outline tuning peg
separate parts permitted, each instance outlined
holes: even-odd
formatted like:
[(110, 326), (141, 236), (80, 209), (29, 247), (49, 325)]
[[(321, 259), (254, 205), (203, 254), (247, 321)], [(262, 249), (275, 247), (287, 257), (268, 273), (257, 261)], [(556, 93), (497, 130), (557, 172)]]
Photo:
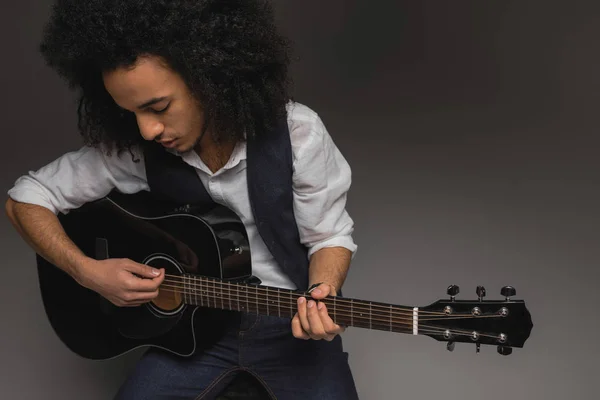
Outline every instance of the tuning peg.
[(512, 349), (511, 347), (503, 346), (499, 345), (497, 348), (498, 353), (505, 356), (509, 355), (512, 353)]
[(455, 297), (460, 291), (460, 289), (458, 285), (449, 285), (447, 289), (447, 293), (451, 298), (452, 301), (455, 301)]
[(510, 286), (504, 286), (501, 290), (501, 295), (504, 296), (506, 301), (510, 301), (510, 297), (515, 296), (516, 294), (516, 290), (514, 287)]
[(454, 350), (455, 346), (455, 342), (451, 341), (449, 341), (448, 343), (447, 341), (447, 346), (446, 346), (448, 351), (452, 352)]
[(480, 343), (478, 343), (480, 342), (476, 343), (476, 353), (479, 353), (480, 351)]
[(486, 291), (484, 287), (482, 286), (477, 286), (476, 293), (478, 295), (480, 303), (482, 301), (486, 294)]

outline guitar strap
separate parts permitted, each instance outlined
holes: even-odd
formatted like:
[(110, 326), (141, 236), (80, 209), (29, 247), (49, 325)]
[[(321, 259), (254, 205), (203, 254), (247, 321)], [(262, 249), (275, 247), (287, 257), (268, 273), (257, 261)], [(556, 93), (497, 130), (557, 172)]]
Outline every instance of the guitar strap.
[[(273, 130), (247, 140), (247, 177), (249, 197), (257, 229), (267, 247), (284, 272), (290, 277), (300, 291), (308, 288), (308, 249), (301, 243), (293, 207), (293, 157), (288, 122), (284, 120)], [(180, 206), (211, 207), (214, 202), (193, 167), (183, 161), (181, 157), (170, 153), (156, 143), (149, 143), (145, 146), (144, 157), (147, 179), (151, 192), (160, 199), (175, 203)]]

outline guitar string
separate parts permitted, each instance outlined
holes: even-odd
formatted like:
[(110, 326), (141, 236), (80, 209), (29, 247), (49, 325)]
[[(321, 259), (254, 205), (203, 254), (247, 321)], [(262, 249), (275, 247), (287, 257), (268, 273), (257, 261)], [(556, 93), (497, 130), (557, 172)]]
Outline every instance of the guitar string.
[[(390, 318), (385, 315), (375, 314), (370, 317), (345, 313), (342, 311), (349, 311), (347, 310), (342, 310), (341, 314), (336, 308), (335, 316), (345, 317), (348, 318), (352, 317), (352, 320), (360, 320), (379, 323), (380, 321), (384, 326), (388, 325), (390, 321), (397, 324), (403, 324), (407, 326), (412, 326), (413, 322), (412, 319), (404, 318)], [(245, 301), (230, 299), (223, 297), (215, 296), (211, 296), (207, 304), (209, 306), (215, 305), (216, 308), (220, 308), (227, 309), (224, 303), (229, 303), (230, 305), (229, 309), (235, 309), (231, 304), (234, 303), (240, 305), (240, 303), (245, 303), (246, 307), (244, 311), (250, 312), (252, 309), (251, 305), (256, 306), (255, 309), (258, 313), (258, 306), (268, 306), (268, 304), (249, 300)], [(277, 307), (279, 314), (282, 311), (292, 313), (297, 309), (289, 305), (284, 304)], [(419, 318), (418, 322), (427, 321), (435, 321), (446, 320), (439, 318)], [(493, 315), (486, 316), (480, 316), (475, 318), (485, 318), (498, 317)], [(221, 308), (217, 304), (217, 300), (221, 300)], [(169, 291), (179, 293), (179, 291), (167, 289)], [(453, 318), (449, 317), (446, 319), (459, 319), (460, 317)], [(242, 311), (243, 307), (238, 307), (238, 311)], [(474, 316), (469, 315), (468, 318), (474, 319)], [(188, 293), (191, 299), (193, 295), (192, 293)], [(443, 330), (445, 329), (436, 327), (434, 328)], [(379, 317), (384, 317), (384, 319), (377, 318)], [(202, 304), (194, 304), (198, 306)], [(210, 300), (213, 300), (212, 305)], [(470, 332), (465, 333), (470, 335)]]
[[(352, 319), (353, 322), (361, 322), (365, 325), (374, 326), (379, 326), (381, 330), (387, 330), (390, 320), (392, 329), (395, 327), (405, 328), (407, 332), (411, 332), (413, 324), (412, 320), (393, 318), (391, 319), (386, 317), (385, 319), (369, 318), (364, 316), (354, 315)], [(426, 325), (419, 324), (418, 329), (419, 333), (438, 333), (443, 334), (447, 331), (452, 334), (462, 336), (471, 336), (473, 332), (445, 328), (436, 326)], [(258, 308), (259, 305), (264, 306), (265, 304), (258, 303), (254, 302), (243, 302), (248, 305), (245, 310), (239, 309), (237, 310), (252, 313), (254, 312), (259, 313)], [(210, 299), (215, 301), (214, 302), (216, 308), (230, 309), (234, 310), (234, 307), (227, 308), (223, 305), (229, 301), (222, 297), (214, 296)], [(285, 305), (278, 307), (279, 313), (290, 313), (290, 317), (297, 309)], [(483, 333), (478, 336), (497, 339), (497, 336)], [(339, 316), (349, 318), (350, 314), (338, 313), (336, 311), (335, 317)], [(427, 319), (419, 318), (419, 322), (426, 321), (435, 321), (441, 319)], [(221, 300), (222, 307), (217, 306), (217, 300)], [(251, 304), (257, 306), (255, 310), (248, 306)], [(167, 291), (181, 293), (176, 290), (172, 290), (168, 289)], [(354, 326), (361, 327), (363, 326), (354, 324)], [(386, 329), (381, 328), (386, 326)]]
[[(372, 312), (372, 310), (379, 309), (384, 312), (388, 313), (390, 306), (384, 306), (373, 304), (369, 306), (365, 305), (362, 300), (354, 301), (340, 297), (335, 297), (336, 307), (339, 303), (342, 307), (345, 304), (351, 304), (352, 310), (362, 310), (365, 312)], [(178, 286), (185, 289), (185, 287), (194, 288), (200, 287), (199, 292), (205, 291), (206, 292), (211, 289), (214, 293), (218, 289), (223, 292), (223, 289), (215, 286), (211, 287), (207, 285), (188, 284), (183, 286)], [(396, 308), (395, 314), (402, 315), (412, 316), (413, 310), (403, 306), (397, 306), (391, 305), (392, 308)], [(268, 299), (269, 299), (275, 296), (278, 300), (281, 298), (281, 293), (271, 289), (271, 291), (254, 287), (246, 287), (254, 289), (258, 292), (259, 290), (266, 291)], [(228, 291), (239, 296), (240, 293), (246, 293), (247, 298), (249, 291), (239, 290), (237, 285), (232, 284), (228, 284), (229, 286), (234, 287), (233, 292), (230, 288)], [(419, 310), (422, 314), (438, 315), (446, 318), (447, 313)], [(292, 296), (301, 297), (306, 295), (302, 293), (288, 292), (283, 292), (291, 295)], [(168, 280), (165, 282), (179, 284), (179, 282)], [(328, 302), (325, 299), (323, 301)]]
[[(384, 306), (373, 304), (370, 306), (365, 305), (361, 299), (355, 301), (341, 297), (332, 297), (328, 299), (335, 298), (336, 306), (352, 305), (353, 310), (368, 312), (378, 309), (382, 311), (388, 312), (390, 306)], [(258, 292), (262, 292), (267, 295), (267, 300), (273, 298), (280, 299), (282, 294), (286, 296), (304, 297), (305, 293), (299, 293), (290, 291), (278, 292), (277, 288), (271, 289), (250, 286), (246, 289), (252, 289)], [(206, 284), (179, 282), (171, 280), (165, 280), (164, 282), (179, 285), (174, 287), (195, 289), (201, 292), (206, 292), (211, 289), (214, 293), (217, 290), (223, 292), (223, 288), (211, 287)], [(258, 293), (240, 289), (238, 285), (225, 283), (225, 284), (231, 287), (227, 289), (231, 294), (250, 293), (254, 295)], [(399, 306), (392, 305), (395, 309), (395, 314), (412, 316), (413, 310)], [(426, 311), (421, 311), (426, 314), (445, 316), (445, 313)], [(328, 302), (324, 298), (322, 301)]]
[[(228, 302), (238, 304), (246, 304), (248, 310), (250, 305), (269, 307), (272, 304), (262, 299), (258, 299), (264, 301), (257, 301), (257, 299), (246, 296), (243, 296), (247, 298), (232, 296), (228, 293), (222, 293), (219, 295), (210, 293), (212, 294), (200, 295), (200, 301), (202, 306), (205, 301), (207, 305), (213, 304), (217, 305), (216, 300), (221, 300), (221, 304)], [(165, 289), (165, 291), (175, 292), (194, 299), (197, 304), (198, 302), (198, 293), (191, 291), (185, 291)], [(344, 307), (337, 307), (337, 303), (334, 311), (334, 309), (330, 307), (330, 312), (335, 311), (337, 315), (339, 311), (348, 311), (353, 312), (352, 316), (357, 315), (356, 312), (362, 310), (351, 309)], [(280, 309), (289, 310), (295, 310), (296, 308), (292, 306), (292, 301), (280, 303), (276, 307)], [(379, 314), (379, 312), (384, 310), (376, 310), (373, 312), (368, 313), (374, 316), (386, 317), (385, 321), (389, 320), (388, 315), (394, 315), (394, 313)], [(437, 318), (419, 318), (420, 321), (437, 320), (446, 319), (448, 318), (440, 318), (443, 316), (434, 316)], [(455, 318), (474, 318), (471, 314), (454, 315)], [(165, 288), (182, 289), (178, 286), (165, 286)], [(404, 320), (412, 322), (412, 313), (410, 317), (404, 318)], [(331, 298), (326, 301), (331, 303)], [(348, 316), (351, 314), (343, 314)]]
[[(204, 284), (195, 282), (191, 280), (187, 282), (183, 280), (164, 279), (166, 283), (172, 283), (177, 285), (181, 284), (181, 287), (196, 288), (201, 291), (212, 290), (223, 290), (223, 288), (218, 286), (229, 286), (228, 290), (233, 293), (237, 294), (242, 293), (246, 293), (249, 291), (239, 289), (240, 285), (219, 281), (205, 281)], [(366, 305), (363, 300), (353, 300), (335, 296), (336, 306), (351, 305), (354, 310), (363, 310), (366, 312), (373, 310), (379, 309), (388, 313), (390, 306), (385, 306), (376, 304)], [(245, 289), (252, 289), (257, 292), (265, 292), (268, 298), (274, 297), (281, 298), (281, 292), (277, 292), (277, 288), (269, 289), (253, 286), (246, 286)], [(394, 311), (395, 314), (412, 316), (413, 311), (410, 307), (390, 305), (396, 309)], [(419, 310), (419, 312), (424, 314), (445, 316), (448, 314), (441, 312)], [(306, 296), (304, 293), (290, 292), (283, 292), (285, 294), (298, 297)], [(209, 287), (210, 282), (217, 284)], [(176, 277), (178, 276), (168, 275), (167, 276)], [(191, 278), (195, 280), (198, 278)], [(257, 294), (253, 292), (251, 294)]]
[[(213, 291), (217, 289), (215, 284), (213, 287), (207, 286), (212, 282), (222, 286), (229, 286), (229, 292), (233, 289), (235, 293), (246, 292), (238, 287), (240, 285), (220, 281), (206, 281), (198, 283), (196, 278), (192, 278), (196, 282), (181, 280), (173, 280), (165, 279), (164, 282), (170, 283), (181, 284), (181, 287), (200, 288), (199, 290), (213, 289)], [(376, 304), (372, 304), (369, 306), (365, 305), (363, 300), (354, 300), (341, 297), (336, 297), (336, 303), (342, 305), (347, 304), (351, 304), (353, 308), (360, 309), (360, 307), (364, 305), (364, 311), (371, 309), (379, 308), (383, 310), (387, 310), (390, 307)], [(306, 295), (305, 293), (301, 293), (290, 291), (286, 291), (289, 289), (281, 289), (285, 292), (278, 292), (276, 287), (268, 289), (264, 287), (252, 286), (245, 286), (246, 289), (253, 289), (259, 292), (266, 293), (267, 297), (277, 296), (279, 297), (282, 293), (293, 296), (302, 297)], [(412, 315), (412, 308), (392, 305), (392, 307), (397, 308), (396, 313), (404, 313), (407, 315)], [(425, 313), (437, 315), (446, 315), (444, 312), (422, 311)], [(221, 286), (220, 291), (224, 289)]]
[[(221, 300), (222, 304), (226, 302), (238, 304), (247, 304), (247, 310), (250, 304), (267, 307), (271, 304), (262, 299), (262, 302), (248, 296), (245, 299), (238, 296), (237, 298), (233, 297), (228, 293), (221, 293), (221, 296), (212, 294), (200, 295), (201, 300), (206, 299), (206, 303), (210, 305), (212, 301)], [(448, 316), (444, 315), (419, 317), (419, 321), (433, 321), (459, 319), (501, 318), (501, 315), (485, 315), (475, 316), (471, 314), (454, 314)], [(179, 290), (164, 290), (181, 294), (188, 296), (198, 302), (198, 293), (191, 291), (187, 291), (183, 292)], [(354, 317), (356, 312), (362, 310), (354, 308), (350, 309), (343, 307), (337, 307), (337, 303), (335, 309), (330, 308), (329, 312), (348, 311), (352, 312)], [(369, 312), (369, 314), (376, 316), (384, 317), (386, 322), (389, 320), (389, 315), (395, 315), (387, 310), (385, 314), (379, 314), (378, 311), (386, 311), (382, 309)], [(291, 301), (286, 303), (281, 303), (276, 307), (287, 309), (295, 309)], [(164, 288), (182, 289), (181, 287), (168, 285)], [(332, 306), (332, 298), (321, 300), (330, 303), (328, 306)], [(412, 314), (403, 320), (413, 322)], [(421, 309), (418, 314), (422, 314)], [(344, 314), (347, 316), (351, 314)]]

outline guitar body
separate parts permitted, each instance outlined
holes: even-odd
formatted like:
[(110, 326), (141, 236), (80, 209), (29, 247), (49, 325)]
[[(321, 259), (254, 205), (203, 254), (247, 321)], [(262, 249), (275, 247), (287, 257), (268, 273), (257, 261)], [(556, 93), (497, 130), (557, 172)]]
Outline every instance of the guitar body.
[[(233, 282), (247, 281), (252, 278), (250, 253), (247, 234), (243, 224), (236, 214), (227, 208), (219, 206), (210, 209), (190, 211), (173, 211), (168, 205), (158, 202), (146, 192), (133, 195), (124, 195), (114, 192), (105, 198), (85, 205), (59, 218), (67, 234), (85, 254), (95, 259), (128, 258), (140, 263), (164, 269), (167, 275), (183, 276), (187, 274), (198, 275)], [(117, 307), (95, 292), (83, 287), (67, 274), (37, 255), (39, 282), (44, 307), (52, 328), (69, 349), (81, 356), (90, 359), (109, 359), (143, 346), (156, 346), (183, 356), (192, 355), (198, 346), (197, 333), (202, 331), (202, 325), (219, 318), (218, 310), (187, 304), (182, 294), (168, 290), (169, 284), (163, 282), (159, 296), (153, 301), (137, 307)]]

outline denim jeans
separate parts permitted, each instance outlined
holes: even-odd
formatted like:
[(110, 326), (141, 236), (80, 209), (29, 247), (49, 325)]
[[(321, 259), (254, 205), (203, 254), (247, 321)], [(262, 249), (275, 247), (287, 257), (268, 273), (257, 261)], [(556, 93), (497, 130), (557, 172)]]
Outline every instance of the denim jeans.
[(291, 319), (236, 313), (229, 323), (225, 332), (218, 340), (191, 357), (181, 357), (160, 349), (152, 348), (144, 354), (117, 394), (117, 400), (167, 399), (213, 399), (234, 379), (236, 372), (245, 371), (257, 378), (265, 387), (272, 399), (285, 400), (322, 400), (353, 400), (359, 398), (348, 362), (348, 354), (343, 350), (341, 337), (337, 335), (334, 341), (297, 339), (291, 334)]

